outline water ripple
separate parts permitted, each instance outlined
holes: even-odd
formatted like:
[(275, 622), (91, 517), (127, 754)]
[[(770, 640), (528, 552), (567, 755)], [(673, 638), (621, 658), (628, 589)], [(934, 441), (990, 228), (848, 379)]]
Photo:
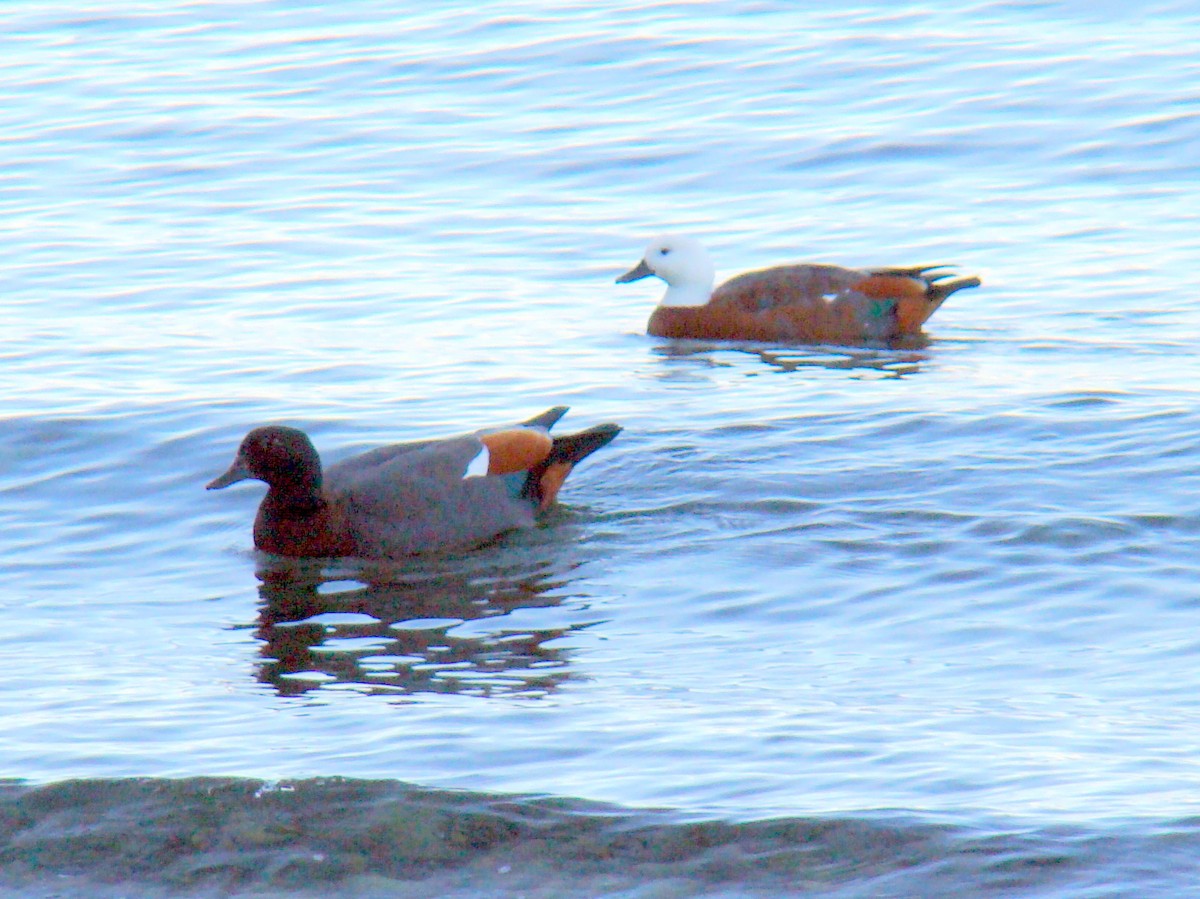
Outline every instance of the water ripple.
[[(0, 40), (0, 211), (9, 227), (1, 262), (6, 328), (0, 384), (0, 552), (8, 586), (0, 596), (8, 659), (4, 769), (30, 779), (331, 774), (666, 806), (732, 820), (834, 816), (831, 828), (779, 826), (818, 848), (759, 844), (757, 834), (704, 832), (713, 852), (673, 873), (714, 872), (735, 853), (803, 875), (814, 890), (851, 876), (833, 862), (803, 866), (825, 847), (878, 841), (913, 862), (903, 873), (864, 848), (859, 890), (904, 893), (1151, 888), (1172, 881), (1194, 815), (1196, 547), (1200, 538), (1195, 285), (1195, 13), (1184, 3), (1133, 7), (1005, 2), (821, 8), (766, 2), (576, 4), (556, 11), (522, 1), (430, 8), (356, 0), (294, 9), (197, 3), (11, 7)], [(544, 524), (469, 557), (414, 561), (388, 569), (322, 562), (273, 568), (251, 551), (250, 524), (262, 487), (204, 494), (248, 427), (273, 420), (305, 427), (330, 461), (377, 444), (517, 421), (562, 402), (579, 426), (617, 419), (627, 430), (577, 471)], [(801, 258), (865, 266), (945, 261), (982, 275), (985, 288), (953, 298), (914, 346), (865, 348), (670, 343), (643, 336), (658, 288), (611, 283), (661, 229), (692, 231), (710, 246), (721, 275)], [(863, 809), (963, 816), (977, 836), (871, 826)]]

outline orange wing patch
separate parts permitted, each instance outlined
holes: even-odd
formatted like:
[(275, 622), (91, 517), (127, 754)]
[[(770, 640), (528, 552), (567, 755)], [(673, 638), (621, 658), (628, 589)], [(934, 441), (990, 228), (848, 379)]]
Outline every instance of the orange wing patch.
[(929, 316), (936, 310), (937, 305), (930, 302), (928, 293), (929, 285), (925, 280), (902, 275), (882, 274), (874, 274), (854, 285), (854, 290), (873, 299), (890, 299), (896, 302), (896, 317), (897, 331), (902, 334), (915, 333)]
[(885, 274), (874, 274), (858, 282), (853, 286), (854, 290), (873, 299), (894, 299), (899, 300), (907, 298), (925, 300), (928, 286), (925, 281), (911, 277)]
[(480, 436), (481, 440), (488, 449), (489, 457), (488, 475), (500, 475), (526, 471), (543, 462), (548, 456), (552, 447), (552, 439), (545, 431), (532, 428), (520, 428), (489, 433)]

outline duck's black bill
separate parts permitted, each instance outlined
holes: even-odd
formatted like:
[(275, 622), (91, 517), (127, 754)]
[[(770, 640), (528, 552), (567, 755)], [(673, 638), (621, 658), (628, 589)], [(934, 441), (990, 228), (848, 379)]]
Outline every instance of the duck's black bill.
[(653, 275), (654, 273), (643, 259), (639, 264), (629, 271), (617, 278), (615, 283), (627, 283), (639, 280)]
[(239, 459), (234, 462), (226, 472), (207, 484), (205, 489), (210, 490), (221, 489), (241, 481), (252, 478), (252, 476)]

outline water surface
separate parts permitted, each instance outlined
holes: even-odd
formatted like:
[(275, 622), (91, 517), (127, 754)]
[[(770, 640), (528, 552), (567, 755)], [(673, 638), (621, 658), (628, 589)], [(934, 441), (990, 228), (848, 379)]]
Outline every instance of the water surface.
[[(453, 796), (555, 796), (584, 817), (641, 814), (664, 846), (682, 820), (720, 822), (724, 844), (753, 855), (754, 822), (828, 821), (835, 831), (873, 828), (880, 814), (907, 835), (950, 826), (907, 867), (871, 852), (820, 882), (849, 896), (1013, 888), (971, 863), (973, 840), (994, 841), (1017, 858), (1067, 858), (1064, 877), (1032, 862), (1022, 893), (1171, 891), (1198, 810), (1197, 551), (1197, 156), (1200, 17), (1184, 3), (1130, 10), (1071, 3), (862, 5), (836, 10), (787, 3), (453, 4), (436, 9), (354, 0), (331, 7), (217, 3), (9, 4), (0, 15), (0, 278), (6, 327), (0, 378), (0, 622), (8, 639), (0, 757), (19, 803), (80, 778), (120, 818), (107, 778), (159, 778), (160, 810), (183, 809), (197, 778), (354, 778)], [(260, 488), (204, 493), (249, 427), (273, 420), (307, 428), (329, 461), (375, 444), (521, 420), (557, 403), (573, 406), (562, 428), (619, 420), (626, 432), (579, 468), (544, 526), (471, 553), (382, 567), (343, 562), (276, 565), (253, 554), (249, 529)], [(613, 284), (655, 232), (670, 229), (702, 237), (723, 275), (789, 259), (875, 265), (951, 262), (985, 281), (939, 310), (919, 348), (674, 345), (642, 335), (657, 287)], [(33, 817), (17, 817), (5, 857), (12, 879), (84, 871), (83, 896), (107, 875), (68, 851), (59, 867), (25, 870)], [(746, 869), (712, 881), (773, 894), (822, 870), (790, 855), (784, 880), (759, 883)], [(571, 852), (552, 841), (529, 850), (526, 888), (565, 889), (540, 864)], [(593, 894), (691, 877), (670, 860)], [(81, 821), (44, 824), (56, 841)], [(267, 871), (261, 884), (301, 888)]]

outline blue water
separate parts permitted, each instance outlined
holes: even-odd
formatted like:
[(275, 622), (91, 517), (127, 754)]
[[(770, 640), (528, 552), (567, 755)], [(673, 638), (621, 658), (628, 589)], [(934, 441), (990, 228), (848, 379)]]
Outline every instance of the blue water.
[[(0, 298), (5, 324), (0, 383), (0, 629), (5, 635), (0, 772), (32, 785), (115, 777), (379, 778), (440, 789), (547, 795), (740, 822), (801, 816), (856, 821), (884, 809), (989, 834), (1074, 828), (1099, 840), (1113, 828), (1146, 842), (1134, 867), (1088, 854), (1088, 876), (1121, 892), (1143, 892), (1178, 861), (1165, 834), (1200, 811), (1199, 413), (1200, 255), (1200, 15), (1191, 4), (978, 3), (862, 4), (841, 11), (795, 3), (347, 3), (7, 3), (0, 11)], [(615, 419), (627, 430), (578, 469), (543, 527), (473, 553), (387, 568), (313, 564), (274, 569), (251, 551), (250, 524), (261, 488), (204, 493), (249, 427), (274, 420), (307, 428), (328, 460), (374, 445), (517, 421), (558, 403), (573, 407), (564, 429)], [(612, 283), (662, 229), (702, 237), (723, 276), (775, 262), (809, 260), (860, 266), (950, 262), (984, 280), (936, 313), (924, 349), (675, 345), (642, 334), (659, 287)], [(948, 889), (971, 893), (977, 872), (952, 868)]]

